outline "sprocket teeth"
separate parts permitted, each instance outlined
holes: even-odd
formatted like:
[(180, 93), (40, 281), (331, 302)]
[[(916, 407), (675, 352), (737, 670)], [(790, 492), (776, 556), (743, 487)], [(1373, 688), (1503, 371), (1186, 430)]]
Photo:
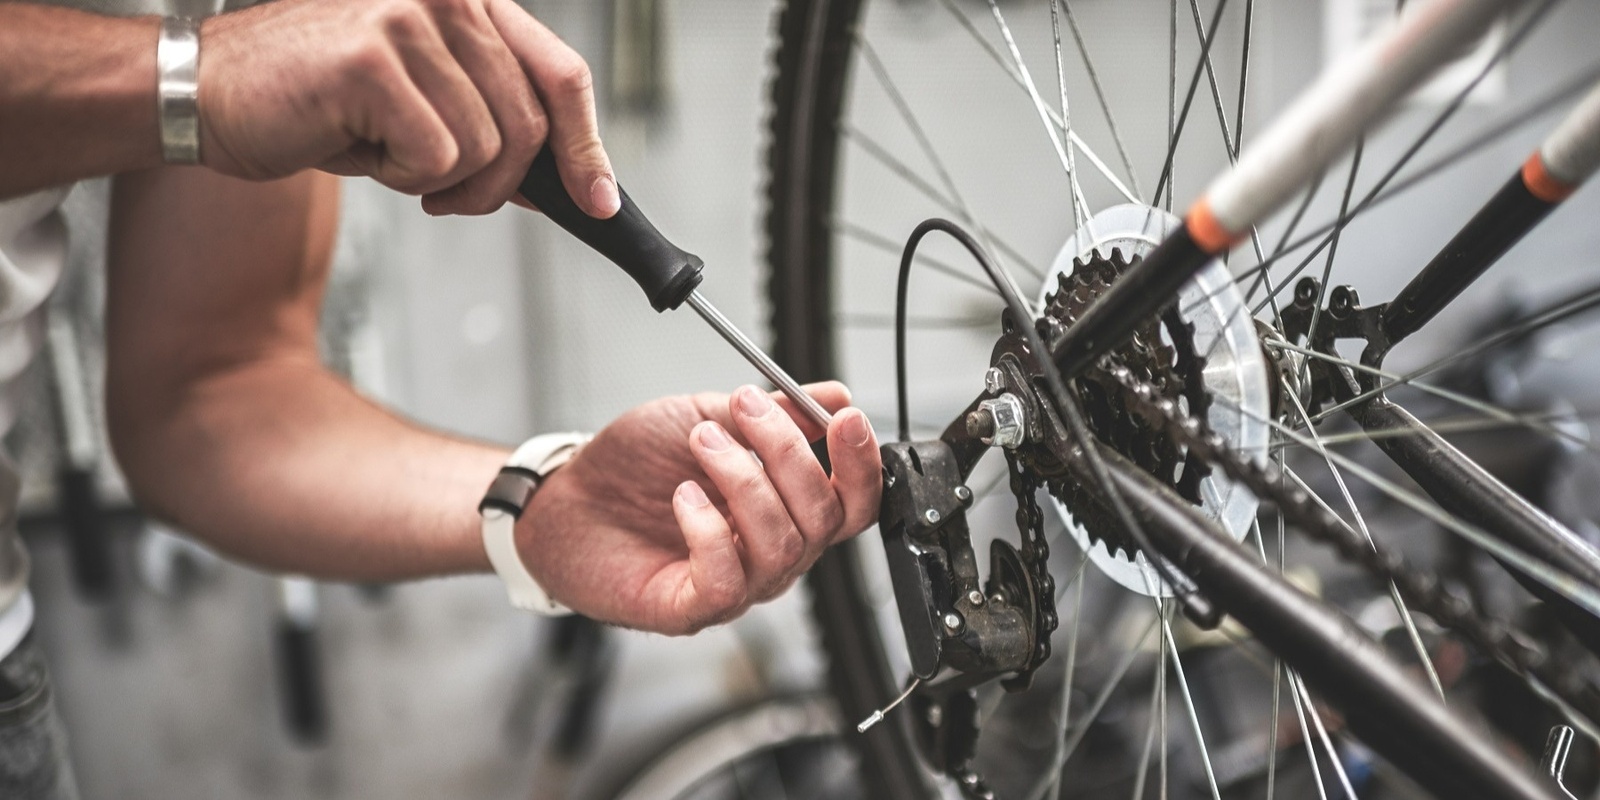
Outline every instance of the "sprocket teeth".
[[(1159, 422), (1131, 412), (1120, 400), (1121, 387), (1114, 378), (1092, 372), (1076, 387), (1091, 430), (1097, 438), (1130, 458), (1140, 468), (1182, 492), (1191, 502), (1195, 502), (1204, 464), (1180, 451)], [(1157, 391), (1157, 400), (1176, 402), (1187, 398), (1190, 414), (1203, 414), (1209, 404), (1200, 375), (1206, 361), (1194, 351), (1194, 324), (1179, 319), (1175, 303), (1157, 318), (1137, 328), (1130, 342), (1106, 356), (1100, 369), (1107, 364), (1124, 367), (1130, 376)], [(1047, 313), (1068, 329), (1140, 258), (1118, 247), (1105, 254), (1098, 250), (1074, 261), (1071, 272), (1055, 276), (1058, 290), (1048, 297)], [(1129, 559), (1138, 549), (1125, 538), (1115, 514), (1094, 491), (1060, 479), (1063, 468), (1060, 464), (1040, 462), (1033, 465), (1046, 479), (1044, 486), (1065, 505), (1093, 542), (1104, 542), (1112, 553)]]

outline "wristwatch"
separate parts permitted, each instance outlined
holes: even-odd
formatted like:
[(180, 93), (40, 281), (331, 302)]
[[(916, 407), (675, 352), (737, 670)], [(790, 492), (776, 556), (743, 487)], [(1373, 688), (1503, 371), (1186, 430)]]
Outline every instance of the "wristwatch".
[(516, 548), (515, 525), (535, 492), (549, 474), (572, 459), (581, 447), (591, 439), (591, 435), (576, 433), (556, 433), (533, 437), (519, 447), (494, 479), (479, 506), (485, 550), (494, 569), (505, 586), (511, 606), (548, 616), (559, 616), (572, 613), (570, 609), (552, 599), (527, 569)]

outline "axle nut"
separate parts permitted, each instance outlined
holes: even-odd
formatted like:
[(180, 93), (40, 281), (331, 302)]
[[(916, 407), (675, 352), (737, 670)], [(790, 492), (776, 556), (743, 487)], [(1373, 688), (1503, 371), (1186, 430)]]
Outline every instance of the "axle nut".
[(978, 409), (967, 417), (968, 430), (986, 444), (1012, 449), (1021, 445), (1026, 437), (1026, 424), (1021, 400), (1011, 393), (1005, 393), (996, 398), (981, 400)]

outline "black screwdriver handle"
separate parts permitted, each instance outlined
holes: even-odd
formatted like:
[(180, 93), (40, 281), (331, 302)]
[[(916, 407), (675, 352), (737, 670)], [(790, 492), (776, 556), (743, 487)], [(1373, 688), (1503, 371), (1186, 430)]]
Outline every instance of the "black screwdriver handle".
[(627, 272), (644, 290), (652, 307), (658, 312), (677, 308), (698, 286), (702, 279), (703, 261), (697, 256), (680, 249), (661, 234), (619, 185), (620, 209), (613, 217), (604, 220), (591, 217), (575, 204), (562, 183), (552, 150), (547, 146), (536, 157), (520, 187), (520, 193), (555, 223)]

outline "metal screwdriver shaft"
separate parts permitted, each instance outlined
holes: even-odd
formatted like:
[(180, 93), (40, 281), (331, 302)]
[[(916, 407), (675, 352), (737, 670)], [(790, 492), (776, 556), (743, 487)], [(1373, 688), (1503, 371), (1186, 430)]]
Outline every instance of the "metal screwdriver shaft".
[(769, 355), (751, 340), (696, 290), (689, 294), (686, 301), (698, 314), (765, 377), (785, 394), (813, 423), (826, 430), (831, 420), (831, 415), (813, 398), (804, 392), (796, 381), (771, 359)]
[[(798, 386), (794, 379), (696, 290), (702, 279), (703, 263), (700, 258), (677, 247), (664, 237), (619, 186), (620, 208), (613, 216), (603, 219), (592, 217), (578, 207), (564, 186), (552, 151), (547, 147), (533, 160), (519, 192), (558, 225), (628, 273), (645, 292), (653, 308), (659, 312), (687, 304), (794, 403), (809, 420), (826, 430), (832, 416)], [(824, 443), (817, 455), (825, 457)]]

